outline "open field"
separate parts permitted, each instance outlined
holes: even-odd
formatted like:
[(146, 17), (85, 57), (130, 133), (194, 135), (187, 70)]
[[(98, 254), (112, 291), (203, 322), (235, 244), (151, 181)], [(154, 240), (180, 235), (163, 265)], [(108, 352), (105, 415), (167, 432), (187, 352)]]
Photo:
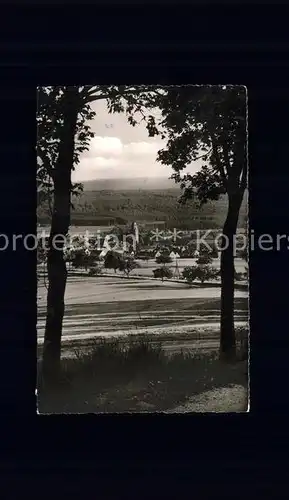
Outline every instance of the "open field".
[[(65, 315), (63, 323), (62, 350), (61, 355), (64, 366), (68, 363), (68, 370), (72, 370), (70, 379), (54, 393), (39, 388), (38, 408), (41, 413), (86, 413), (159, 412), (178, 413), (211, 411), (218, 412), (238, 412), (247, 410), (248, 392), (247, 363), (223, 364), (218, 360), (220, 327), (220, 285), (202, 286), (197, 284), (190, 288), (183, 282), (154, 280), (147, 277), (157, 265), (153, 260), (147, 264), (142, 262), (144, 274), (140, 279), (112, 275), (95, 277), (69, 275), (65, 295)], [(158, 345), (161, 345), (163, 358), (150, 361), (150, 354), (142, 361), (137, 357), (136, 362), (126, 363), (120, 367), (117, 361), (115, 367), (113, 363), (114, 344), (118, 343), (119, 353), (134, 338), (137, 344), (145, 336), (151, 349), (158, 351)], [(235, 290), (235, 320), (237, 335), (237, 347), (241, 348), (238, 332), (248, 328), (248, 292), (246, 288)], [(41, 277), (38, 292), (38, 344), (37, 352), (40, 368), (43, 346), (46, 309), (46, 290)], [(107, 357), (97, 357), (86, 365), (85, 359), (97, 345), (101, 346), (104, 340), (107, 346)], [(192, 265), (192, 259), (186, 259), (183, 265)], [(79, 352), (83, 358), (79, 359)]]
[[(68, 280), (65, 299), (66, 305), (63, 329), (63, 340), (90, 339), (96, 337), (122, 336), (128, 334), (137, 334), (148, 333), (154, 335), (166, 334), (166, 336), (175, 335), (181, 338), (189, 332), (195, 332), (197, 327), (204, 331), (209, 328), (217, 333), (219, 328), (220, 306), (220, 289), (216, 287), (200, 288), (189, 288), (182, 283), (164, 282), (153, 280), (137, 281), (133, 279), (124, 279), (104, 277), (70, 277)], [(248, 308), (247, 291), (235, 290), (235, 301), (236, 325), (245, 325), (248, 321)], [(38, 342), (42, 343), (44, 334), (46, 307), (46, 288), (40, 285), (38, 293), (41, 298), (38, 305)]]
[[(197, 286), (190, 288), (184, 283), (179, 283), (171, 281), (149, 280), (150, 279), (140, 281), (128, 278), (121, 279), (110, 277), (101, 276), (99, 277), (72, 277), (68, 279), (65, 297), (65, 302), (67, 306), (74, 304), (83, 304), (125, 301), (135, 302), (139, 300), (182, 299), (202, 298), (207, 299), (220, 297), (220, 288), (215, 286), (205, 288)], [(39, 301), (39, 310), (46, 308), (46, 288), (40, 283), (38, 293), (41, 298)], [(247, 297), (247, 290), (235, 290), (235, 297)], [(135, 308), (131, 303), (131, 311)]]

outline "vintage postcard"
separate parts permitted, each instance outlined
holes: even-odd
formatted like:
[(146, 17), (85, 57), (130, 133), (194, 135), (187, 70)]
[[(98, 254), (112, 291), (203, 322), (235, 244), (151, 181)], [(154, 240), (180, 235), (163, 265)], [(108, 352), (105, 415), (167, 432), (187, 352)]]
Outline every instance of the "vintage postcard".
[(243, 85), (217, 85), (147, 86), (121, 85), (38, 87), (37, 187), (38, 191), (37, 264), (38, 288), (38, 376), (37, 387), (38, 413), (145, 413), (249, 412), (249, 332), (247, 90)]

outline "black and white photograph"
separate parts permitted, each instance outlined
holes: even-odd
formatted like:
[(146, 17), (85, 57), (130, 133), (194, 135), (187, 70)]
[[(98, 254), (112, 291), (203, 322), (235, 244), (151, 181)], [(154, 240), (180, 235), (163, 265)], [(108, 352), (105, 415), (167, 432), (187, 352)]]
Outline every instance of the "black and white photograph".
[(249, 245), (247, 91), (245, 85), (223, 85), (95, 85), (38, 87), (37, 92), (37, 414), (206, 413), (225, 413), (248, 412), (250, 408), (249, 368), (250, 348), (249, 307)]

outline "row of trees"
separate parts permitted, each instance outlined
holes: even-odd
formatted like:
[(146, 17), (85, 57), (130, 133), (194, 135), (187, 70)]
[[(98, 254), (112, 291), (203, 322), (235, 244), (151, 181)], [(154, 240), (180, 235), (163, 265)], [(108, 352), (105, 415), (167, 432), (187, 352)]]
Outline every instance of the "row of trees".
[[(187, 282), (190, 286), (195, 280), (201, 281), (201, 283), (219, 278), (221, 272), (217, 269), (212, 267), (213, 257), (211, 253), (205, 252), (196, 259), (196, 266), (186, 266), (182, 272), (182, 276)], [(168, 279), (172, 278), (173, 274), (172, 270), (165, 265), (172, 262), (171, 257), (166, 254), (162, 254), (156, 258), (156, 262), (163, 265), (163, 266), (153, 271), (155, 278)]]
[[(196, 280), (202, 283), (213, 280), (219, 278), (219, 272), (218, 270), (208, 266), (186, 266), (182, 272), (182, 276), (190, 286)], [(171, 279), (173, 276), (173, 271), (167, 267), (163, 266), (158, 268), (153, 271), (154, 278), (160, 278), (163, 282), (165, 278), (166, 279)]]
[[(199, 264), (193, 266), (186, 266), (183, 270), (181, 275), (184, 280), (191, 286), (195, 281), (199, 281), (203, 284), (205, 282), (209, 282), (220, 279), (220, 270), (209, 265)], [(173, 273), (172, 269), (164, 265), (152, 271), (155, 278), (160, 278), (163, 282), (165, 278), (166, 279), (170, 279), (173, 277)], [(234, 277), (236, 281), (241, 281), (247, 278), (247, 272), (243, 273), (235, 273)]]
[[(109, 113), (125, 113), (131, 126), (137, 126), (139, 117), (145, 121), (149, 136), (159, 135), (168, 142), (166, 147), (158, 153), (157, 160), (173, 169), (173, 177), (182, 189), (181, 204), (193, 199), (202, 205), (226, 193), (228, 201), (228, 210), (222, 234), (229, 242), (221, 257), (221, 315), (220, 352), (222, 356), (235, 357), (234, 305), (234, 272), (233, 241), (237, 226), (240, 209), (247, 183), (246, 128), (246, 91), (244, 87), (228, 86), (187, 86), (163, 88), (156, 86), (72, 86), (38, 88), (38, 108), (37, 179), (40, 201), (47, 198), (51, 202), (51, 225), (47, 263), (49, 281), (43, 362), (43, 375), (51, 378), (60, 371), (61, 334), (64, 311), (64, 297), (67, 275), (63, 247), (54, 248), (53, 239), (56, 234), (67, 235), (70, 224), (72, 195), (81, 192), (81, 186), (71, 184), (71, 173), (79, 162), (79, 155), (88, 148), (92, 133), (88, 124), (95, 115), (90, 106), (91, 102), (104, 99)], [(198, 159), (202, 159), (202, 168), (195, 174), (183, 173), (188, 165)], [(160, 117), (156, 119), (151, 110), (159, 107)]]
[[(100, 250), (89, 250), (80, 247), (69, 251), (64, 251), (64, 257), (69, 266), (69, 269), (84, 269), (92, 276), (100, 275), (102, 272), (102, 266), (100, 262)], [(210, 255), (203, 254), (197, 259), (195, 266), (186, 266), (182, 272), (182, 278), (190, 285), (197, 280), (203, 283), (207, 281), (215, 280), (220, 278), (220, 271), (210, 265), (213, 259)], [(109, 251), (103, 260), (103, 267), (106, 269), (112, 269), (116, 273), (117, 271), (124, 272), (128, 277), (133, 270), (141, 267), (136, 260), (132, 256), (118, 253), (119, 252)], [(167, 279), (173, 278), (173, 270), (165, 265), (172, 263), (171, 256), (163, 254), (156, 258), (156, 263), (162, 266), (153, 270), (153, 277), (161, 280)], [(38, 253), (38, 263), (46, 265), (47, 260), (47, 255), (40, 246)], [(235, 280), (242, 280), (244, 277), (242, 273), (235, 273)], [(45, 274), (44, 274), (44, 280), (46, 285)]]

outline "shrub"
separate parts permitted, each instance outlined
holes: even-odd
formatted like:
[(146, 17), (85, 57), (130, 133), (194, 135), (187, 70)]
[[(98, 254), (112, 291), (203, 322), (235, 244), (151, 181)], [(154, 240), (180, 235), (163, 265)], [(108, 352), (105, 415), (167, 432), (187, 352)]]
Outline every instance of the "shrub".
[(234, 277), (235, 281), (239, 281), (243, 279), (243, 273), (239, 273), (235, 271), (234, 273)]
[(212, 255), (207, 253), (203, 253), (205, 254), (200, 255), (196, 261), (196, 264), (199, 265), (208, 265), (212, 263), (213, 259)]
[(42, 264), (46, 262), (46, 260), (47, 256), (45, 251), (41, 249), (38, 249), (37, 252), (37, 264)]
[(183, 269), (182, 274), (183, 278), (187, 281), (188, 284), (192, 284), (193, 282), (197, 277), (197, 266), (187, 266)]
[(150, 339), (145, 335), (129, 336), (127, 343), (116, 339), (104, 339), (96, 340), (87, 354), (80, 351), (75, 351), (76, 359), (67, 359), (62, 363), (65, 379), (71, 381), (81, 374), (90, 378), (95, 376), (98, 378), (100, 374), (109, 378), (117, 377), (119, 383), (120, 375), (131, 375), (138, 372), (142, 373), (146, 370), (159, 365), (161, 361), (167, 359), (160, 343), (151, 343)]
[(84, 268), (86, 269), (95, 265), (95, 263), (99, 260), (98, 255), (98, 251), (96, 250), (89, 251), (84, 248), (81, 247), (74, 250), (66, 255), (65, 259), (67, 262), (71, 262), (74, 268)]
[(47, 255), (47, 251), (41, 238), (38, 240), (37, 251), (37, 264), (42, 264), (46, 261)]
[(161, 343), (153, 344), (147, 339), (145, 335), (140, 336), (131, 336), (127, 347), (125, 351), (126, 364), (133, 368), (142, 369), (154, 363), (158, 363), (165, 359), (165, 355)]
[(159, 264), (164, 264), (164, 265), (168, 263), (171, 263), (172, 261), (171, 257), (169, 255), (165, 254), (161, 254), (160, 256), (156, 257), (156, 263)]
[(111, 251), (108, 251), (106, 255), (104, 261), (104, 267), (107, 269), (114, 269), (115, 273), (117, 269), (119, 269), (122, 264), (120, 263), (123, 261), (123, 257), (119, 254), (115, 252)]
[(205, 281), (214, 280), (218, 277), (219, 273), (220, 272), (216, 269), (208, 265), (204, 266), (197, 266), (197, 279), (202, 283)]
[(130, 257), (128, 257), (121, 260), (120, 260), (118, 269), (121, 271), (124, 271), (129, 277), (130, 272), (133, 270), (141, 267), (140, 264), (135, 261), (134, 258)]
[(164, 266), (153, 270), (154, 278), (160, 278), (163, 282), (165, 278), (169, 279), (173, 277), (173, 273), (171, 269)]
[(245, 249), (241, 250), (238, 251), (238, 254), (239, 258), (240, 258), (246, 261), (247, 263), (248, 261), (248, 251), (246, 247)]
[(215, 279), (219, 276), (219, 271), (216, 269), (210, 266), (206, 265), (207, 266), (186, 266), (183, 271), (182, 274), (183, 278), (189, 283), (187, 284), (191, 284), (196, 280), (201, 281), (201, 283), (204, 283), (204, 281)]
[(101, 274), (102, 273), (102, 269), (98, 266), (93, 266), (95, 267), (90, 267), (89, 270), (89, 275), (92, 276), (96, 276)]
[(148, 261), (150, 258), (151, 257), (149, 251), (145, 251), (144, 250), (137, 252), (136, 257), (137, 259), (142, 260)]

